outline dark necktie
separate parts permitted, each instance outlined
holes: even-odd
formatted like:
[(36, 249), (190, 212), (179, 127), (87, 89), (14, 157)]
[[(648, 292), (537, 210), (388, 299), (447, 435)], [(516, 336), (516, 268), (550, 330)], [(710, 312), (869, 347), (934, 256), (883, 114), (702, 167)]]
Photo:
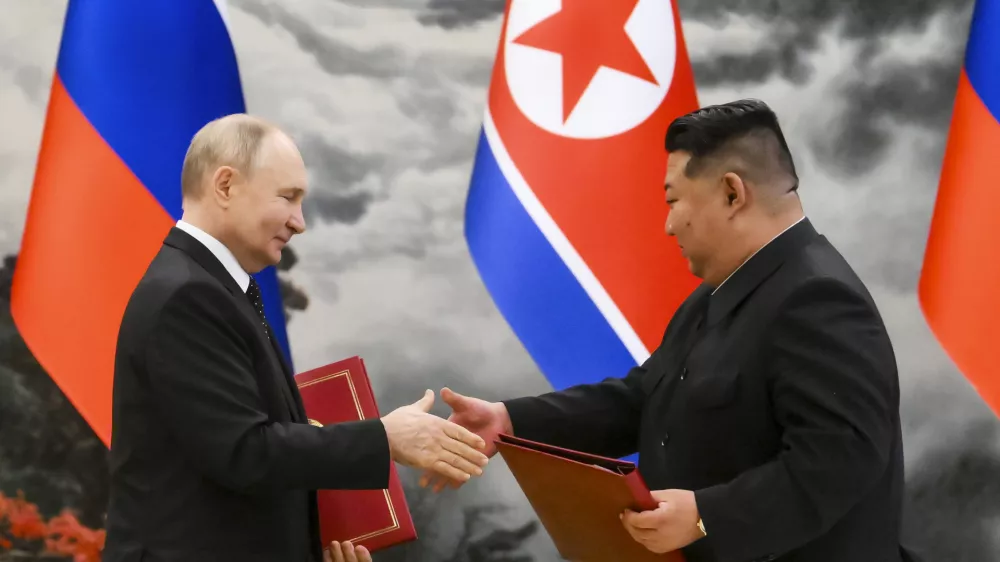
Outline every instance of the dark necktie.
[(270, 340), (270, 335), (264, 312), (262, 298), (260, 289), (254, 278), (251, 276), (247, 292), (247, 296), (258, 315), (264, 328), (265, 333)]

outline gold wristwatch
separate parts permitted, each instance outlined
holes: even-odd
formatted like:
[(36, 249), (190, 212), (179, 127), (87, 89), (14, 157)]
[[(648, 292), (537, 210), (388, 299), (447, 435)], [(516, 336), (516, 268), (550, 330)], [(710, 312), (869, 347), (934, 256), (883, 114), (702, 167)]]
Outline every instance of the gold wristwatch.
[(697, 525), (699, 529), (704, 536), (707, 536), (707, 531), (706, 533), (705, 527), (701, 518), (698, 519)]

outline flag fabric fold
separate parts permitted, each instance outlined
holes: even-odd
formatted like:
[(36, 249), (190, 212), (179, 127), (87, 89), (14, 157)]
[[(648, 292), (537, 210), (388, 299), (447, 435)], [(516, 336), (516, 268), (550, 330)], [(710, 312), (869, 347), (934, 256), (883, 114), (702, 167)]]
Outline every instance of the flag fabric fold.
[(1000, 59), (1000, 0), (976, 0), (964, 61), (960, 75), (918, 291), (919, 300), (926, 319), (935, 336), (957, 366), (996, 414), (1000, 415), (1000, 356), (993, 347), (999, 338), (1000, 296), (1000, 204), (993, 181), (996, 146), (1000, 146), (1000, 74), (996, 69), (996, 61)]
[(603, 1), (510, 0), (507, 4), (465, 210), (465, 235), (475, 266), (497, 307), (551, 385), (557, 389), (623, 374), (646, 359), (660, 341), (672, 313), (697, 284), (674, 241), (663, 232), (667, 212), (663, 188), (666, 159), (664, 136), (671, 119), (697, 108), (697, 98), (677, 8), (670, 0)]
[[(11, 314), (29, 349), (102, 440), (110, 444), (113, 367), (118, 326), (129, 296), (172, 225), (181, 217), (180, 173), (187, 146), (196, 131), (212, 119), (245, 110), (237, 61), (222, 12), (212, 0), (69, 0), (20, 253), (14, 275), (11, 296)], [(276, 272), (272, 267), (255, 276), (261, 286), (267, 315), (286, 355), (289, 349)]]

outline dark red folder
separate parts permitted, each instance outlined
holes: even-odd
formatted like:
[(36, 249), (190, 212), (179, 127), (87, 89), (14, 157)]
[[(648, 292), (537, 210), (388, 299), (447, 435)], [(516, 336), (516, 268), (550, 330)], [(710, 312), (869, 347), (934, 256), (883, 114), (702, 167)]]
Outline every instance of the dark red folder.
[[(374, 552), (388, 547), (416, 539), (416, 533), (395, 465), (391, 463), (389, 485), (386, 490), (318, 490), (318, 505), (321, 537), (324, 547), (333, 541), (350, 541), (356, 546), (361, 545)], [(352, 357), (299, 374), (295, 377), (309, 422), (325, 425), (380, 417), (363, 360), (358, 357)]]
[(636, 510), (652, 510), (658, 505), (633, 463), (569, 450), (508, 435), (500, 435), (495, 444), (549, 535), (563, 558), (575, 562), (604, 562), (615, 560), (634, 562), (685, 562), (680, 551), (662, 554), (653, 553), (634, 540), (624, 527), (619, 516), (627, 507)]

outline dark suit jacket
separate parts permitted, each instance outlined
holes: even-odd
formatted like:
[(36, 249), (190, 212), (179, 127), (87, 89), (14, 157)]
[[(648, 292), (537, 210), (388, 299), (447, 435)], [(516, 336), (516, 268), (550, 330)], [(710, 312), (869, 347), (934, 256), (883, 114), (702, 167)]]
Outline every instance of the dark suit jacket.
[(315, 498), (316, 488), (379, 489), (387, 487), (391, 460), (384, 428), (378, 419), (319, 428), (306, 424), (302, 403), (286, 362), (269, 338), (250, 301), (224, 267), (204, 245), (183, 231), (174, 227), (135, 290), (124, 313), (117, 346), (113, 396), (113, 425), (110, 455), (111, 485), (104, 562), (321, 561)]
[(639, 471), (652, 489), (693, 489), (708, 534), (685, 550), (688, 562), (742, 562), (765, 560), (808, 562), (898, 562), (903, 472), (897, 369), (891, 344), (872, 297), (841, 255), (805, 219), (768, 244), (730, 277), (713, 296), (709, 287), (697, 288), (671, 318), (662, 342), (649, 359), (622, 378), (506, 402), (516, 435), (612, 457), (639, 453)]

